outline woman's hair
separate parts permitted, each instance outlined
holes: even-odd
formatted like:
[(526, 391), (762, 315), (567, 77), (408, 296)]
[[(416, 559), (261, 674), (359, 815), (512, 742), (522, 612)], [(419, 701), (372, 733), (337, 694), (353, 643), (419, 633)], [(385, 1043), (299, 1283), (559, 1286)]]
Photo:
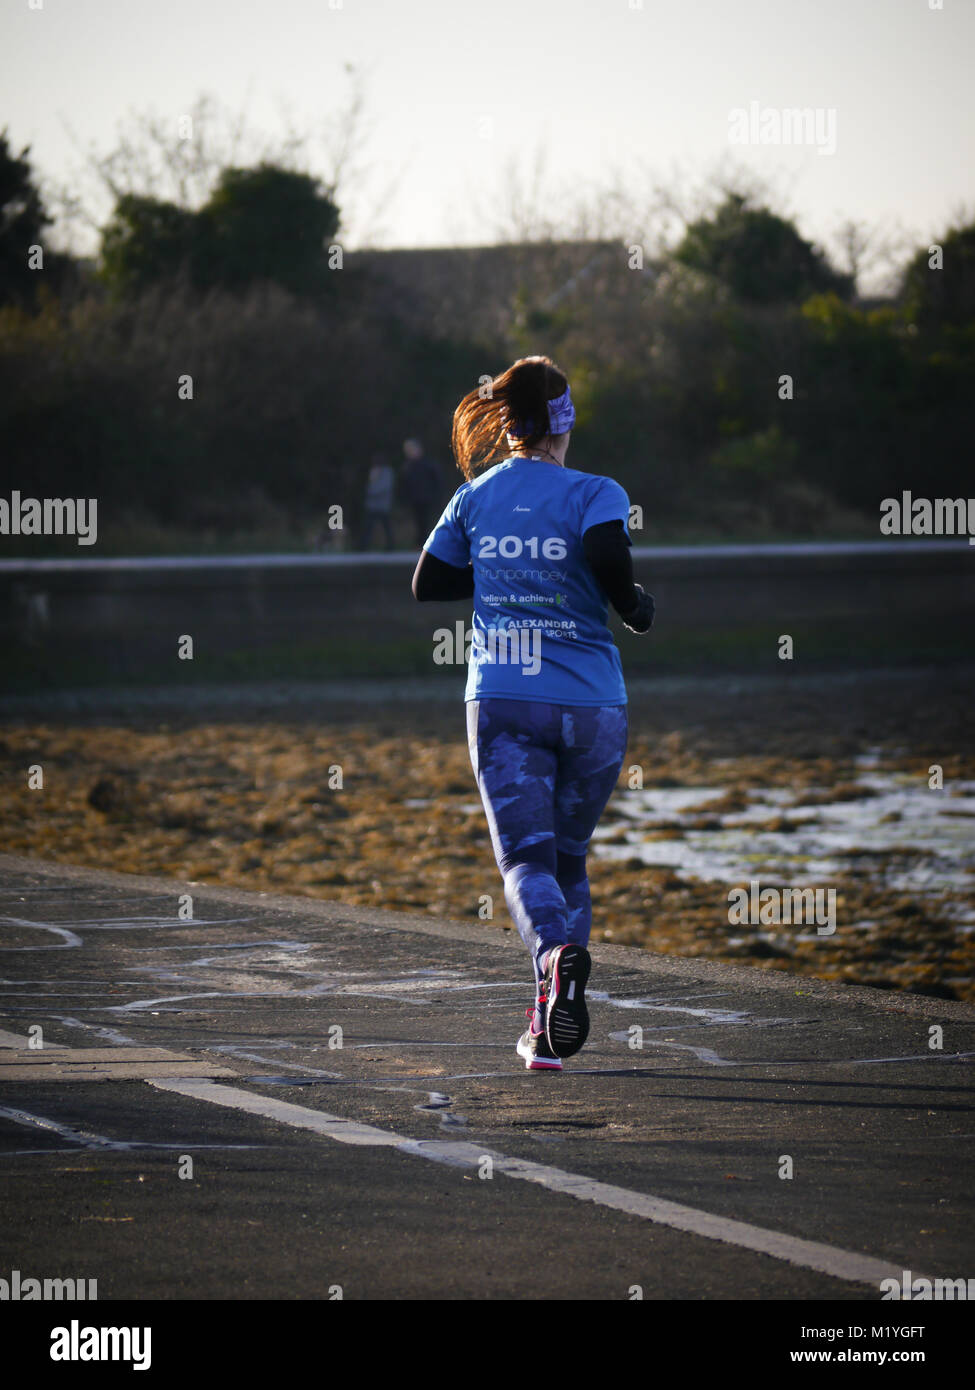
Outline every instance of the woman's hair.
[(459, 469), (469, 481), (507, 449), (505, 435), (510, 434), (525, 448), (537, 447), (550, 433), (547, 403), (563, 395), (568, 385), (567, 378), (549, 357), (535, 356), (519, 360), (491, 382), (473, 389), (464, 396), (453, 415), (452, 448)]

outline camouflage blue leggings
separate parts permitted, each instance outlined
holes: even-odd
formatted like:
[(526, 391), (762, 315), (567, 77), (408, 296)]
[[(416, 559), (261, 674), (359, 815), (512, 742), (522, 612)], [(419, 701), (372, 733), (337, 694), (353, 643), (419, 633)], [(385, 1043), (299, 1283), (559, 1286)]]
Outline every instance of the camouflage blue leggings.
[(628, 731), (627, 705), (597, 707), (569, 706), (491, 698), (467, 703), (467, 727), (471, 762), (482, 798), (498, 866), (503, 876), (506, 903), (537, 968), (537, 956), (552, 946), (569, 941), (587, 945), (591, 926), (591, 902), (585, 857), (592, 834), (616, 784), (626, 748)]

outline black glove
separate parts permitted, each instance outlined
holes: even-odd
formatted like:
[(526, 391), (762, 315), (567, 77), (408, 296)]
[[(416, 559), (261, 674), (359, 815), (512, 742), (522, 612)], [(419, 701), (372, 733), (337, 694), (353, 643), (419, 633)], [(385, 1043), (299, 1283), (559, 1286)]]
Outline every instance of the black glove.
[(620, 615), (625, 626), (630, 630), (636, 633), (644, 633), (650, 630), (653, 624), (655, 613), (655, 604), (653, 596), (649, 594), (638, 583), (634, 586), (638, 595), (638, 600), (636, 606), (628, 612)]

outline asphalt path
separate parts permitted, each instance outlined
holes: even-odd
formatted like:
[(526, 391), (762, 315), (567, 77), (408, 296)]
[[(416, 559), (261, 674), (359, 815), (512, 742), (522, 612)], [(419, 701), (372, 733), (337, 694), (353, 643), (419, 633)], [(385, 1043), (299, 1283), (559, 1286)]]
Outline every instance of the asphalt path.
[(559, 1074), (528, 1073), (514, 1049), (531, 996), (527, 959), (517, 935), (492, 924), (457, 923), (332, 903), (127, 876), (0, 854), (0, 1184), (4, 1264), (0, 1276), (97, 1280), (97, 1300), (716, 1300), (881, 1303), (883, 1281), (972, 1277), (975, 1008), (951, 1001), (826, 984), (805, 978), (596, 944), (590, 989), (591, 1041)]

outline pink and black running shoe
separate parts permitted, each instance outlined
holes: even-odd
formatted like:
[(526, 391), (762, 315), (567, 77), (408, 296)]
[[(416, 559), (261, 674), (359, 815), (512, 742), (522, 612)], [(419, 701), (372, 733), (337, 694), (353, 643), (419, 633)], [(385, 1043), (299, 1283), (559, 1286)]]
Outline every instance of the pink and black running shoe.
[(547, 1001), (545, 1023), (545, 1033), (553, 1054), (558, 1057), (569, 1057), (581, 1049), (589, 1034), (589, 1017), (585, 1001), (585, 987), (591, 971), (591, 958), (586, 948), (574, 943), (568, 943), (549, 950), (546, 957), (544, 987)]

